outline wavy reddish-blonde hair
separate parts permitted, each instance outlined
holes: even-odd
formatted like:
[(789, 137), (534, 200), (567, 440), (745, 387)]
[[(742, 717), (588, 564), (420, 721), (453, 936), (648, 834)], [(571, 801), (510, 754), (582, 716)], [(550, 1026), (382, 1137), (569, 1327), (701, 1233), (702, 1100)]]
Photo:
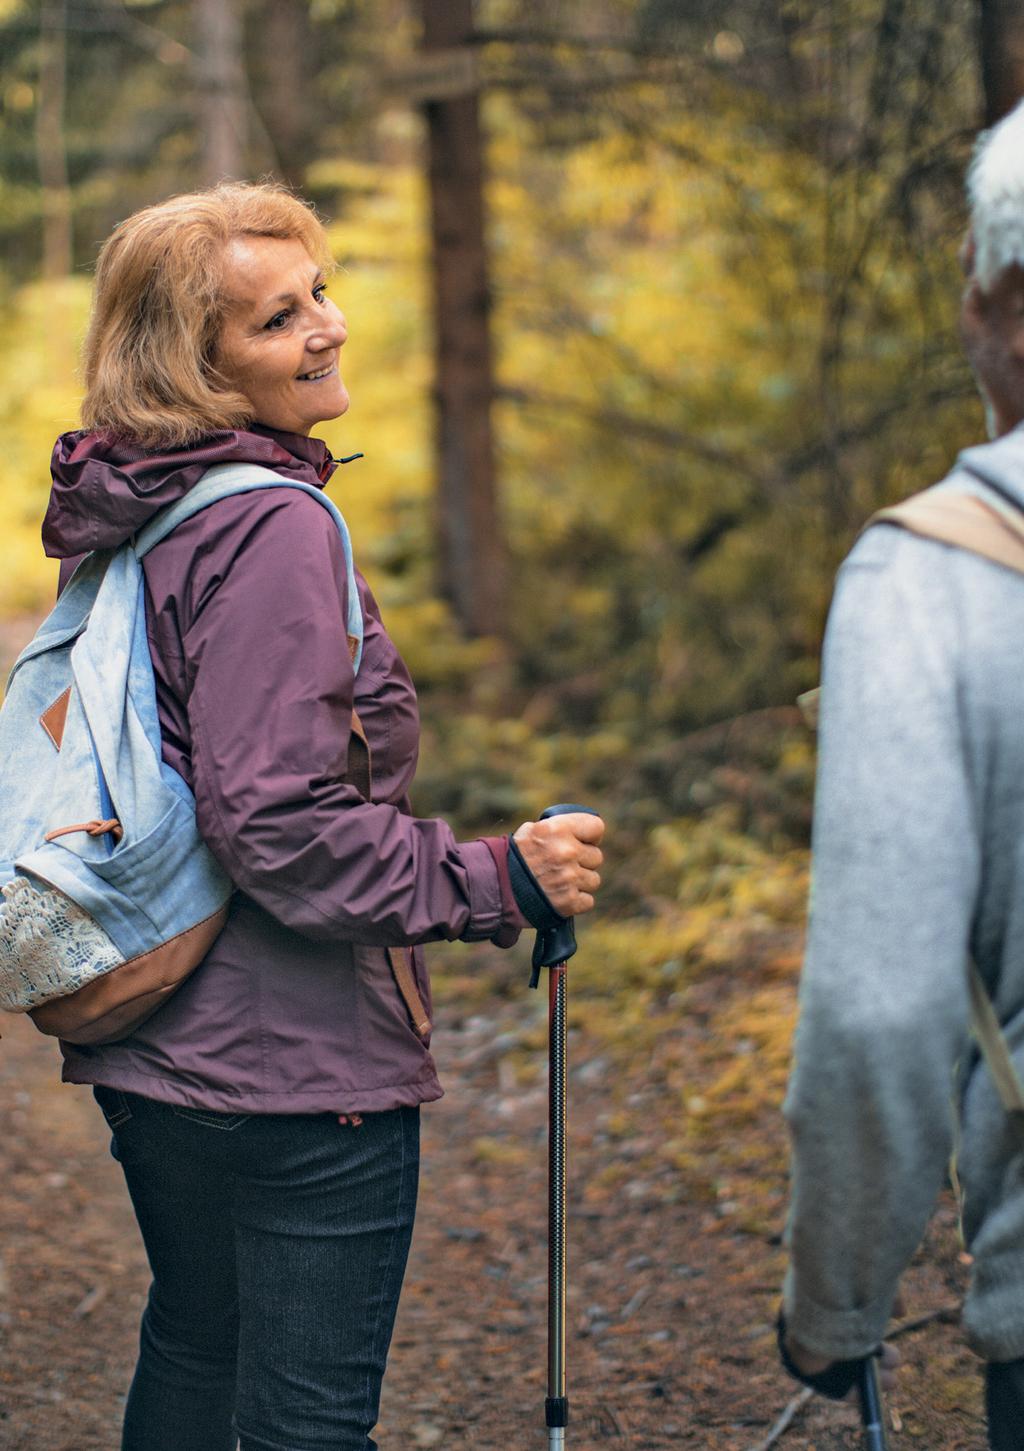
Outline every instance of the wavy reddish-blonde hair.
[(227, 244), (235, 237), (258, 236), (299, 240), (325, 272), (333, 266), (324, 226), (312, 208), (283, 187), (272, 184), (223, 183), (209, 190), (177, 196), (137, 212), (118, 225), (101, 250), (97, 264), (93, 309), (83, 355), (86, 392), (82, 406), (83, 427), (103, 430), (150, 448), (183, 445), (219, 429), (244, 427), (253, 417), (249, 401), (218, 375), (214, 359), (226, 302), (222, 286), (222, 259)]

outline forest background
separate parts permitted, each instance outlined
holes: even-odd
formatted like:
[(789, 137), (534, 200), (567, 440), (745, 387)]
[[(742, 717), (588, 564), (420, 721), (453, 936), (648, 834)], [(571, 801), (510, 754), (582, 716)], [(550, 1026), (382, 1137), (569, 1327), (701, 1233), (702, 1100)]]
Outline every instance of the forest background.
[(614, 824), (614, 865), (594, 936), (593, 1012), (616, 1034), (667, 1009), (694, 969), (734, 955), (736, 935), (803, 919), (814, 748), (792, 704), (814, 681), (834, 570), (870, 512), (943, 476), (958, 448), (981, 435), (981, 413), (956, 336), (964, 170), (978, 125), (1019, 95), (1020, 6), (974, 0), (688, 0), (0, 0), (0, 427), (3, 431), (1, 612), (12, 652), (52, 595), (55, 571), (38, 546), (53, 436), (77, 424), (78, 354), (97, 246), (120, 217), (154, 199), (228, 175), (277, 176), (302, 189), (328, 219), (339, 270), (331, 287), (351, 326), (345, 361), (353, 409), (323, 433), (336, 453), (364, 452), (331, 486), (355, 534), (359, 556), (419, 687), (427, 730), (415, 809), (447, 816), (466, 834), (515, 824), (557, 798), (595, 801)]
[[(426, 731), (414, 809), (448, 817), (465, 836), (514, 826), (554, 799), (590, 801), (611, 821), (609, 882), (573, 973), (572, 1022), (621, 1079), (604, 1135), (621, 1143), (638, 1128), (629, 1090), (640, 1062), (667, 1118), (650, 1153), (712, 1202), (735, 1206), (740, 1172), (747, 1230), (776, 1234), (784, 1196), (784, 1142), (774, 1114), (786, 1075), (806, 893), (814, 753), (794, 700), (813, 684), (835, 569), (870, 512), (938, 479), (984, 424), (956, 333), (964, 174), (975, 132), (1024, 93), (1024, 20), (1005, 0), (311, 0), (0, 0), (0, 520), (0, 654), (10, 660), (52, 598), (57, 573), (38, 543), (53, 437), (77, 424), (78, 358), (97, 247), (118, 219), (150, 201), (230, 175), (282, 178), (327, 217), (339, 269), (330, 286), (351, 328), (344, 360), (352, 411), (322, 432), (335, 454), (364, 453), (332, 482), (364, 568), (419, 688)], [(434, 954), (441, 1001), (477, 1004), (520, 994), (526, 949), (479, 970), (473, 956)], [(669, 1046), (704, 981), (731, 972), (744, 987), (708, 1020), (715, 1039), (701, 1076)], [(760, 1143), (708, 1166), (707, 1144), (754, 1125)]]

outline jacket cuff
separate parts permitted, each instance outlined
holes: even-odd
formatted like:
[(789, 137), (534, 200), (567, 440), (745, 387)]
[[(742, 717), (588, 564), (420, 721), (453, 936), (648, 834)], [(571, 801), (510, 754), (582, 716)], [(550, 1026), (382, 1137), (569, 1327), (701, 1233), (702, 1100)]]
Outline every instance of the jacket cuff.
[(776, 1326), (778, 1351), (784, 1368), (790, 1376), (820, 1394), (835, 1400), (844, 1400), (852, 1388), (860, 1382), (863, 1374), (864, 1358), (832, 1361), (824, 1371), (812, 1374), (802, 1371), (790, 1355), (787, 1339), (788, 1328), (784, 1313), (780, 1310)]
[(502, 948), (515, 944), (526, 923), (515, 901), (509, 876), (507, 839), (503, 838), (483, 838), (476, 842), (460, 844), (460, 852), (467, 867), (469, 877), (471, 908), (470, 922), (461, 936), (461, 940), (470, 941), (489, 940)]
[(791, 1264), (786, 1275), (783, 1296), (783, 1310), (787, 1330), (794, 1340), (816, 1354), (837, 1361), (860, 1359), (872, 1354), (884, 1337), (896, 1291), (896, 1285), (883, 1297), (865, 1306), (847, 1310), (835, 1310), (810, 1302), (800, 1293), (795, 1272)]

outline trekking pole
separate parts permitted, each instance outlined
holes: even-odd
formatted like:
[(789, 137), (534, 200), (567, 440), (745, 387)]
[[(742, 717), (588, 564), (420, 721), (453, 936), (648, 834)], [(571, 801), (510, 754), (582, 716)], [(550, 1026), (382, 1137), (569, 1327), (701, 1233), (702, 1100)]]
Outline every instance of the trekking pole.
[[(561, 1451), (565, 1447), (569, 1408), (566, 1386), (565, 1351), (566, 1295), (566, 1126), (567, 1122), (566, 1021), (566, 964), (577, 950), (573, 918), (566, 918), (557, 926), (538, 931), (532, 959), (531, 988), (538, 988), (541, 968), (549, 967), (549, 1165), (548, 1188), (548, 1343), (547, 1392), (545, 1406), (549, 1451)], [(588, 807), (559, 803), (543, 811), (539, 819), (575, 812), (597, 815)]]
[(881, 1392), (879, 1366), (876, 1356), (872, 1355), (865, 1358), (862, 1366), (859, 1386), (865, 1451), (887, 1451), (887, 1441), (884, 1424), (884, 1411)]

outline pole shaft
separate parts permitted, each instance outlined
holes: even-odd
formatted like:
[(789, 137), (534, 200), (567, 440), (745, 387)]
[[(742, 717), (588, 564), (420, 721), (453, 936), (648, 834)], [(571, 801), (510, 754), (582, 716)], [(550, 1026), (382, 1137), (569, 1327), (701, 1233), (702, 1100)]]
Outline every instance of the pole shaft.
[(566, 1394), (565, 1349), (566, 1289), (566, 1130), (567, 1116), (566, 1093), (566, 966), (562, 964), (550, 970), (549, 1001), (549, 1262), (548, 1305), (548, 1396), (551, 1400), (564, 1398)]
[(860, 1388), (864, 1451), (887, 1451), (887, 1441), (884, 1424), (884, 1410), (882, 1401), (878, 1362), (873, 1356), (865, 1359)]

